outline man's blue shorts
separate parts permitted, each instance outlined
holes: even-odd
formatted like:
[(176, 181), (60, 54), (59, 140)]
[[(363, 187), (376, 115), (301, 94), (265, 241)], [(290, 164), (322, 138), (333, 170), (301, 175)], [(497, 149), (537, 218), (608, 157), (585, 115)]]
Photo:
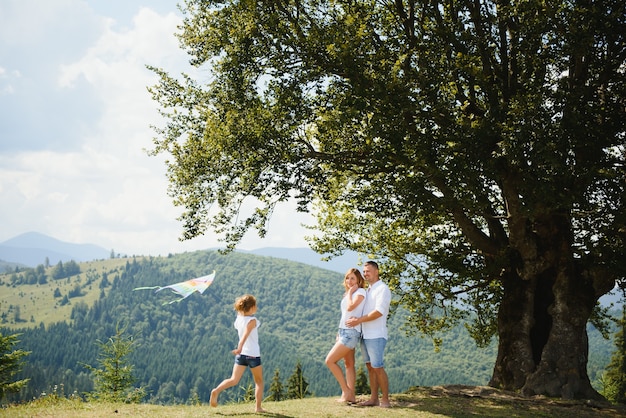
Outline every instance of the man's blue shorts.
[(371, 363), (372, 368), (380, 368), (384, 367), (383, 356), (384, 351), (387, 341), (385, 338), (376, 338), (372, 339), (363, 339), (361, 343), (361, 349), (363, 357), (365, 363)]

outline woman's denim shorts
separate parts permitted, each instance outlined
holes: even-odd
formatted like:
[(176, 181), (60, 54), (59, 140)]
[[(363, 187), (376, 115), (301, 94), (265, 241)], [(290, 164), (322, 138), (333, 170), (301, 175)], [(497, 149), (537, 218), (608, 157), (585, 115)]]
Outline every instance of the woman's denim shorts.
[(360, 342), (361, 334), (360, 332), (354, 329), (348, 329), (340, 328), (338, 334), (339, 338), (339, 342), (343, 345), (351, 349), (355, 349)]

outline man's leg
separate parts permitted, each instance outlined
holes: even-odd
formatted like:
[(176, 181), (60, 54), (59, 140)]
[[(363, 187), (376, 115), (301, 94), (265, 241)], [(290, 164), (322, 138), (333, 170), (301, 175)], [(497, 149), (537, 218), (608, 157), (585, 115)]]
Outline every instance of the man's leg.
[(389, 394), (389, 388), (388, 377), (383, 366), (379, 368), (372, 368), (372, 371), (370, 372), (376, 376), (376, 381), (378, 386), (377, 391), (379, 387), (382, 394), (379, 404), (382, 407), (390, 407)]

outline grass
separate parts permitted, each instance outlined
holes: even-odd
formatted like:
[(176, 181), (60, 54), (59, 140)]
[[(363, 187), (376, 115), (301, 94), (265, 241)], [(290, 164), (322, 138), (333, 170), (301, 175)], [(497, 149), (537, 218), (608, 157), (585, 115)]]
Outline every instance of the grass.
[[(41, 285), (37, 284), (29, 285), (24, 284), (16, 287), (10, 285), (11, 273), (0, 275), (0, 308), (6, 315), (0, 326), (11, 329), (36, 327), (42, 324), (47, 325), (58, 322), (69, 321), (73, 306), (78, 302), (82, 302), (91, 307), (100, 296), (101, 290), (99, 286), (102, 279), (102, 273), (108, 273), (110, 282), (118, 271), (120, 274), (129, 258), (115, 258), (81, 263), (81, 274), (63, 279), (55, 280), (50, 277), (53, 266), (47, 269), (48, 283)], [(61, 295), (66, 295), (77, 286), (81, 287), (82, 296), (70, 299), (70, 304), (62, 305), (60, 297), (54, 297), (54, 293), (57, 288)], [(15, 320), (18, 315), (20, 320)]]
[(26, 404), (9, 406), (0, 410), (0, 416), (24, 418), (53, 417), (75, 418), (80, 417), (144, 417), (148, 418), (241, 417), (379, 417), (518, 417), (522, 418), (539, 417), (554, 418), (621, 417), (626, 416), (626, 407), (606, 406), (583, 401), (568, 401), (543, 398), (522, 398), (513, 393), (482, 387), (464, 386), (415, 387), (405, 393), (391, 396), (392, 408), (386, 409), (367, 407), (348, 406), (338, 402), (333, 397), (313, 398), (275, 402), (264, 402), (263, 407), (268, 412), (261, 414), (254, 414), (254, 403), (224, 404), (212, 409), (208, 404), (163, 406), (147, 404), (118, 404), (94, 402), (84, 402), (79, 399), (54, 398), (50, 399), (42, 398)]

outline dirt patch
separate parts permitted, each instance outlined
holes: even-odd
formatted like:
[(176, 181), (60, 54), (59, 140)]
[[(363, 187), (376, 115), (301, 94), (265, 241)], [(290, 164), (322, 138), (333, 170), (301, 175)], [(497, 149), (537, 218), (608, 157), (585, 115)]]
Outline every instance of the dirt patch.
[[(525, 397), (516, 392), (503, 390), (485, 386), (446, 385), (444, 386), (420, 387), (412, 387), (405, 394), (393, 396), (399, 406), (422, 409), (427, 405), (444, 404), (449, 408), (458, 408), (467, 412), (481, 410), (485, 413), (484, 416), (491, 416), (492, 409), (502, 407), (520, 412), (518, 416), (528, 416), (539, 415), (565, 417), (622, 417), (626, 416), (626, 406), (617, 406), (609, 403), (590, 400), (564, 400), (541, 396)], [(432, 412), (436, 412), (434, 408), (430, 408)]]

